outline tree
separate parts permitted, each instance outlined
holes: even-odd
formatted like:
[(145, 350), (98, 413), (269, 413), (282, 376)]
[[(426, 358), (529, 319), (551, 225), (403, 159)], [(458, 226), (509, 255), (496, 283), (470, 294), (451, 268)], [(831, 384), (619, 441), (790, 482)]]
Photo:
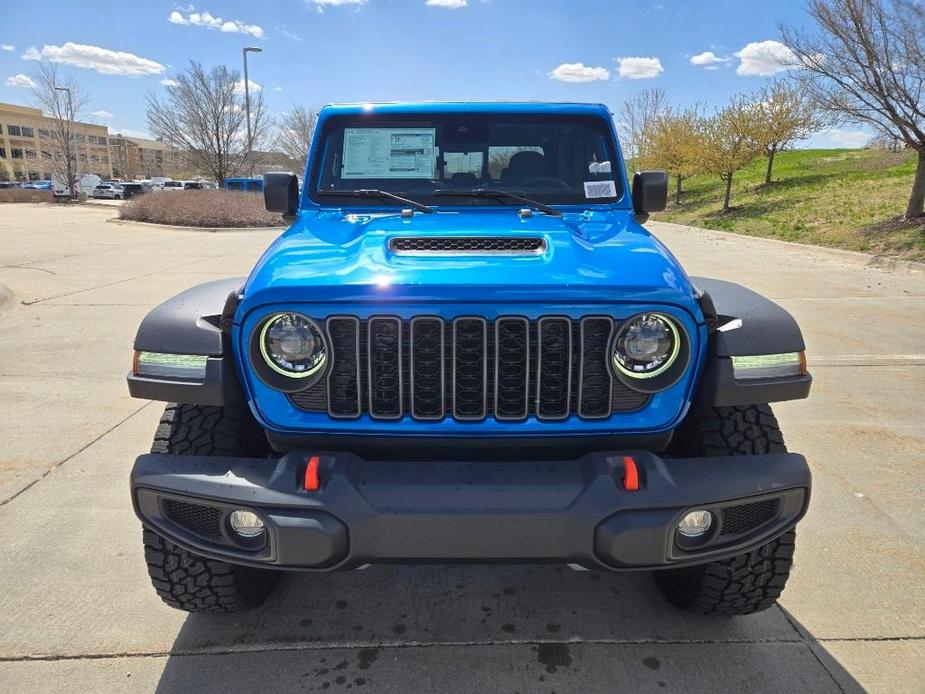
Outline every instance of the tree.
[(730, 200), (734, 173), (744, 167), (763, 151), (760, 134), (761, 121), (759, 112), (751, 101), (741, 96), (735, 96), (727, 106), (712, 117), (701, 121), (700, 135), (698, 139), (697, 156), (701, 170), (718, 175), (726, 184), (722, 211), (727, 212), (730, 208)]
[(701, 116), (699, 110), (699, 105), (681, 111), (669, 109), (653, 120), (647, 134), (647, 153), (637, 162), (641, 168), (649, 168), (664, 169), (675, 178), (675, 204), (680, 204), (682, 181), (697, 173), (701, 162), (699, 154)]
[(89, 160), (86, 148), (86, 140), (75, 132), (75, 121), (79, 120), (89, 102), (89, 98), (71, 75), (63, 73), (53, 63), (42, 63), (34, 75), (33, 101), (51, 121), (48, 141), (42, 145), (50, 156), (50, 167), (53, 177), (64, 183), (73, 196), (79, 188), (79, 182), (86, 170), (86, 164)]
[(878, 132), (903, 141), (918, 157), (916, 172), (905, 215), (906, 220), (925, 214), (925, 60), (925, 14), (921, 5), (913, 0), (809, 0), (808, 12), (818, 26), (812, 34), (796, 27), (781, 26), (782, 41), (792, 52), (794, 65), (800, 67), (803, 86), (823, 109), (841, 119), (871, 126)]
[(759, 135), (767, 160), (765, 184), (769, 185), (772, 180), (772, 168), (776, 153), (790, 146), (795, 142), (807, 138), (822, 127), (822, 122), (818, 115), (815, 103), (811, 96), (795, 82), (783, 80), (772, 80), (756, 93), (753, 97), (760, 121)]
[(636, 160), (640, 160), (646, 156), (649, 143), (649, 136), (653, 123), (667, 108), (667, 99), (664, 91), (660, 89), (648, 89), (640, 92), (623, 103), (620, 113), (620, 129), (626, 145), (627, 157)]
[(250, 98), (251, 138), (248, 142), (243, 84), (238, 72), (225, 66), (217, 66), (207, 73), (201, 64), (191, 61), (189, 67), (183, 72), (172, 77), (173, 84), (166, 87), (167, 95), (163, 99), (150, 92), (147, 97), (147, 119), (150, 130), (159, 139), (184, 152), (189, 163), (193, 168), (206, 172), (222, 186), (226, 179), (247, 170), (254, 150), (259, 148), (270, 126), (262, 94), (258, 92)]
[(319, 113), (302, 105), (294, 105), (291, 109), (280, 121), (275, 142), (278, 149), (289, 158), (297, 162), (300, 171), (304, 171), (306, 166), (308, 153), (312, 140)]

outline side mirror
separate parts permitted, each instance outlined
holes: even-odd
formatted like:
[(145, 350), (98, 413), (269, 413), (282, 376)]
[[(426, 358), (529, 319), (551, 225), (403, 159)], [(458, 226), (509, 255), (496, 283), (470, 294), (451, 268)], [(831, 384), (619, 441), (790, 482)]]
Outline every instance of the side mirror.
[(299, 186), (298, 177), (290, 172), (273, 172), (264, 174), (264, 198), (267, 211), (281, 213), (284, 218), (295, 218), (299, 205)]
[(668, 190), (668, 177), (666, 171), (644, 171), (635, 173), (632, 186), (632, 195), (634, 210), (639, 222), (643, 222), (647, 220), (650, 213), (664, 210), (667, 206)]

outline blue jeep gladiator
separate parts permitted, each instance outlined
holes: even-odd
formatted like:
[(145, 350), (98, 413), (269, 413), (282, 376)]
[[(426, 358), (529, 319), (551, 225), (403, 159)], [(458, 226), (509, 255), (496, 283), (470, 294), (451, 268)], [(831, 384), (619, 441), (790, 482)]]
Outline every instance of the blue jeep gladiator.
[(246, 277), (210, 282), (185, 291), (150, 311), (137, 332), (129, 390), (134, 397), (168, 402), (150, 453), (138, 456), (131, 474), (131, 499), (142, 524), (146, 559), (154, 588), (167, 604), (188, 611), (229, 611), (257, 604), (268, 594), (281, 570), (333, 571), (391, 562), (553, 562), (591, 570), (646, 570), (674, 606), (702, 613), (745, 615), (771, 607), (783, 589), (792, 564), (795, 526), (807, 509), (812, 479), (804, 457), (788, 451), (769, 403), (807, 397), (810, 387), (801, 332), (788, 312), (754, 292), (729, 282), (690, 276), (642, 223), (666, 205), (666, 173), (646, 171), (627, 176), (611, 114), (603, 105), (521, 103), (333, 105), (320, 112), (302, 187), (292, 172), (265, 176), (265, 205), (291, 223)]

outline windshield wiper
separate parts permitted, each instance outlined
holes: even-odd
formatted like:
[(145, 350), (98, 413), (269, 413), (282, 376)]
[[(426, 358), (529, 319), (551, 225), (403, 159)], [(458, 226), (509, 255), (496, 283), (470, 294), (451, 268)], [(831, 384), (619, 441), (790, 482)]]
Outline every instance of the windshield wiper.
[(425, 213), (434, 213), (435, 211), (430, 207), (414, 200), (386, 191), (378, 189), (357, 189), (355, 190), (326, 190), (318, 191), (317, 195), (326, 196), (355, 197), (362, 198), (384, 198), (407, 205), (418, 211)]
[(440, 189), (433, 192), (433, 196), (452, 197), (468, 197), (494, 199), (508, 199), (526, 204), (550, 216), (561, 216), (561, 212), (554, 208), (511, 191), (492, 189), (454, 190), (448, 189)]

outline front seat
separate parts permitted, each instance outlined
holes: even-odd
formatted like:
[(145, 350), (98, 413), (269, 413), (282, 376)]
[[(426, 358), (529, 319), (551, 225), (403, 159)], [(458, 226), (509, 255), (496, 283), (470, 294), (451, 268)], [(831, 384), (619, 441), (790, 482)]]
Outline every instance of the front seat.
[(508, 186), (518, 185), (532, 178), (549, 176), (549, 167), (546, 157), (541, 153), (533, 151), (521, 151), (512, 156), (507, 167), (501, 173), (501, 182)]

